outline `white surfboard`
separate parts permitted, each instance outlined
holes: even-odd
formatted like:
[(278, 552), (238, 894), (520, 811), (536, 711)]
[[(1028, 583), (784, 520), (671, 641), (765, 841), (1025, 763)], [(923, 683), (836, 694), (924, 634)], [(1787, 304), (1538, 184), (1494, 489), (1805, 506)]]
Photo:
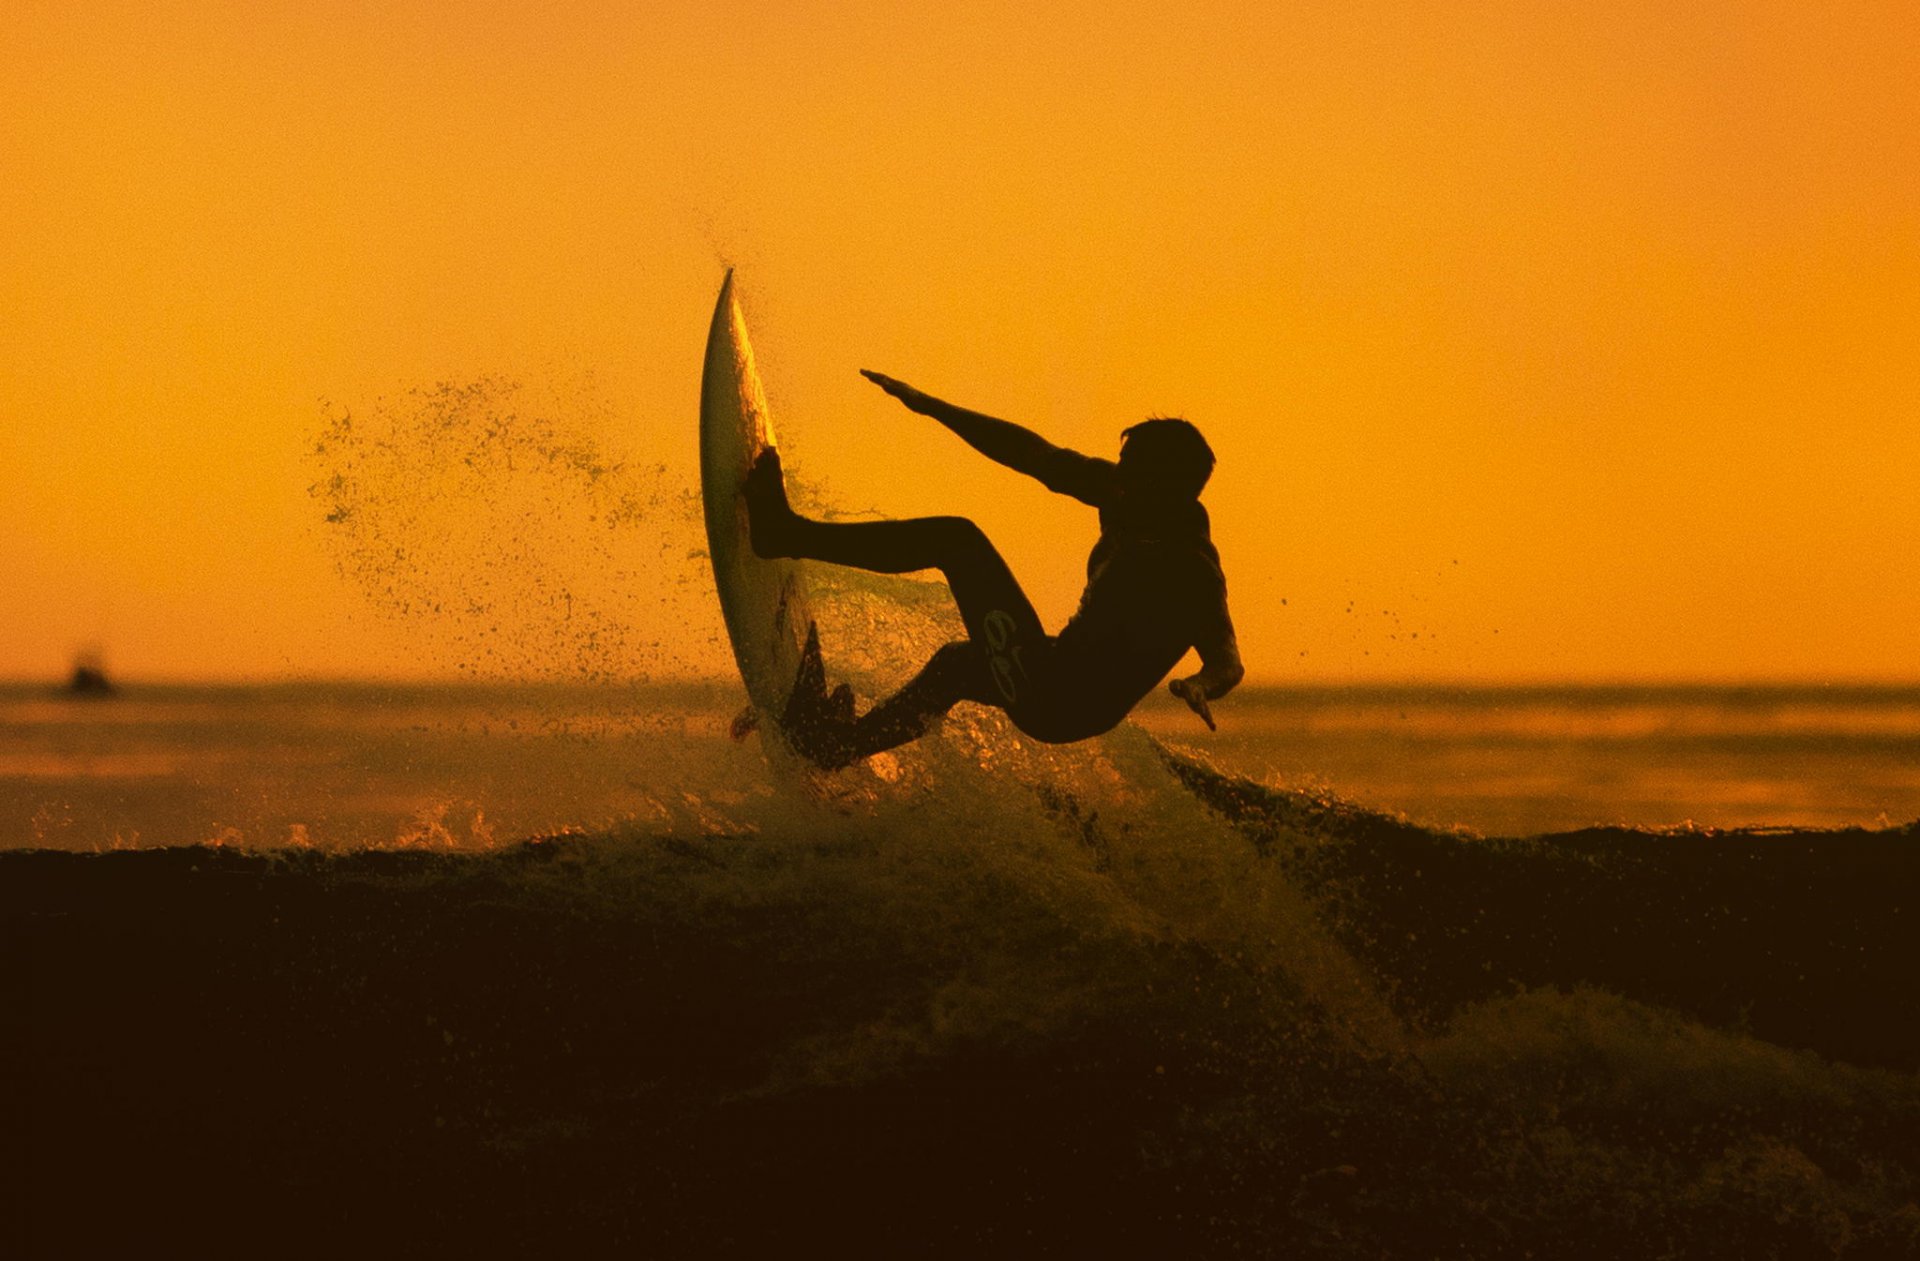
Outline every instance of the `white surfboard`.
[(701, 473), (709, 551), (723, 615), (740, 673), (763, 732), (777, 731), (806, 654), (812, 618), (808, 604), (803, 561), (757, 558), (749, 544), (747, 507), (741, 490), (747, 473), (761, 449), (775, 445), (772, 422), (729, 269), (719, 295), (708, 338), (701, 391)]

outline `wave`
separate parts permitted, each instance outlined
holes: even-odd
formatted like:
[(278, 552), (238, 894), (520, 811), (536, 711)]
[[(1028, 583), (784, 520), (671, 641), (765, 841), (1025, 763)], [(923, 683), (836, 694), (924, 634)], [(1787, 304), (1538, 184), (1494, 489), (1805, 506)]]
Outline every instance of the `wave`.
[(1430, 830), (1332, 799), (1269, 789), (1213, 771), (1196, 758), (1168, 753), (1172, 772), (1298, 883), (1344, 944), (1388, 982), (1402, 1014), (1428, 1026), (1461, 1006), (1515, 986), (1593, 985), (1778, 1041), (1863, 1063), (1920, 1068), (1920, 1004), (1904, 977), (1920, 941), (1910, 894), (1920, 883), (1920, 823), (1884, 829), (1591, 829), (1532, 838), (1492, 839)]

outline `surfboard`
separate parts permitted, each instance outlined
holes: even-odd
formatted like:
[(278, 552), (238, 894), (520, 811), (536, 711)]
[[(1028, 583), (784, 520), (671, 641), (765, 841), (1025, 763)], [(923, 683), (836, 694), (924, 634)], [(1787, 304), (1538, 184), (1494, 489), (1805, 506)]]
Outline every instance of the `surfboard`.
[(819, 649), (808, 599), (804, 561), (756, 557), (749, 542), (747, 509), (742, 490), (747, 473), (760, 451), (776, 444), (772, 419), (758, 375), (743, 313), (735, 296), (733, 272), (729, 269), (720, 291), (709, 331), (702, 380), (700, 418), (700, 464), (708, 547), (721, 608), (738, 669), (762, 731), (781, 732), (783, 746), (793, 749), (780, 724), (793, 698), (803, 668), (819, 673)]

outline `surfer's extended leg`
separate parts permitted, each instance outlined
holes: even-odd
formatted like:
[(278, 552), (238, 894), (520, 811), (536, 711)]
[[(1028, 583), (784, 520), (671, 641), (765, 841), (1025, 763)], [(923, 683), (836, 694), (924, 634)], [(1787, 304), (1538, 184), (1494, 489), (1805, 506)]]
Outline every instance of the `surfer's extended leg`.
[(822, 522), (799, 516), (787, 503), (777, 451), (764, 451), (747, 478), (745, 489), (752, 546), (760, 556), (814, 559), (891, 575), (936, 568), (945, 575), (972, 638), (999, 651), (1012, 643), (1035, 646), (1045, 637), (1039, 619), (1006, 563), (980, 528), (965, 518), (949, 516), (873, 522)]

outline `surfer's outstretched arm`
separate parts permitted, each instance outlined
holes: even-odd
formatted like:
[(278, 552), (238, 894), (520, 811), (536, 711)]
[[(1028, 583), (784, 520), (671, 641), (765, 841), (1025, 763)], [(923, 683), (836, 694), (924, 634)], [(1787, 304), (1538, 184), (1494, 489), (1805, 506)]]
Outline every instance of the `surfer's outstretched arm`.
[(955, 406), (883, 374), (862, 369), (863, 375), (914, 411), (938, 420), (980, 453), (1001, 464), (1039, 480), (1050, 489), (1096, 507), (1104, 504), (1116, 488), (1116, 464), (1051, 444), (1035, 432), (1016, 424)]

